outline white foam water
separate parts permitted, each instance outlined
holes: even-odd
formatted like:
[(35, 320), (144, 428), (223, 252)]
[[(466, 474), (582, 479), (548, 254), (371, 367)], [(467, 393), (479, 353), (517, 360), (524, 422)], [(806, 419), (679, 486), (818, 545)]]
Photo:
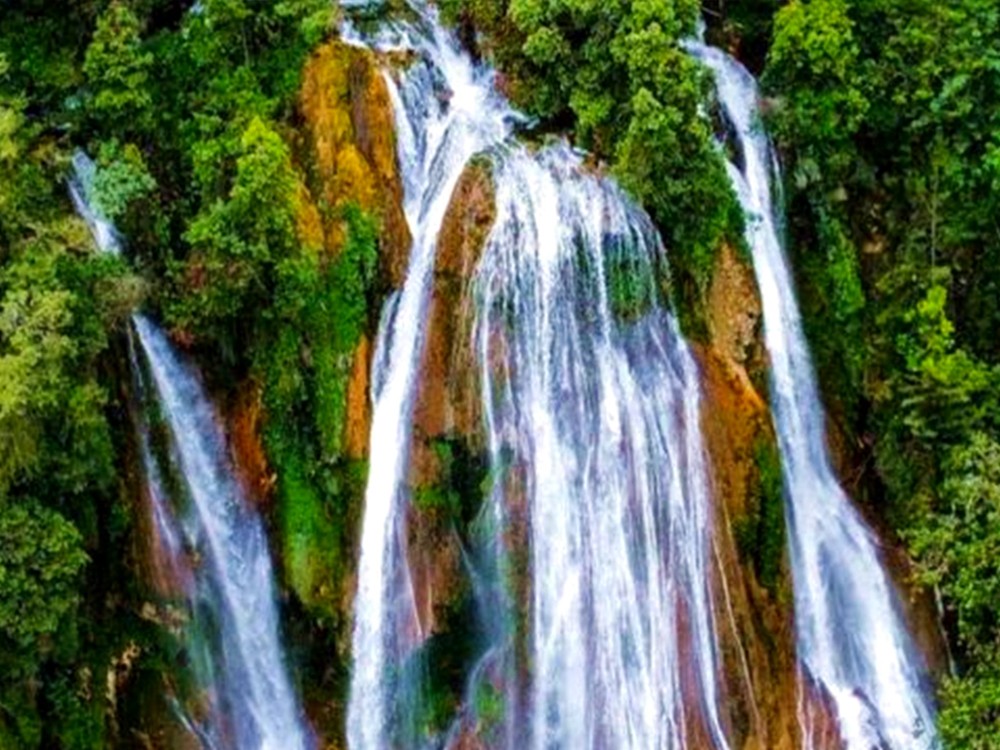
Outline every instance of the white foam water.
[(497, 216), (475, 279), (479, 306), (477, 330), (489, 441), (494, 471), (517, 470), (521, 481), (496, 484), (497, 515), (526, 502), (529, 530), (530, 650), (528, 715), (516, 724), (510, 747), (599, 749), (729, 747), (717, 708), (719, 664), (710, 591), (709, 487), (699, 423), (699, 372), (674, 319), (659, 302), (666, 265), (663, 246), (649, 218), (610, 180), (594, 177), (566, 145), (555, 145), (534, 153), (517, 146), (498, 154), (494, 171)]

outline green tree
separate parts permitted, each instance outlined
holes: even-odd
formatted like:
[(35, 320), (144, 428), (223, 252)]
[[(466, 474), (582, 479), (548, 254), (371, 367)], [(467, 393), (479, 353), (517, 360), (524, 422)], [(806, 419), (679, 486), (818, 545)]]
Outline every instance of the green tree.
[(945, 458), (938, 500), (935, 506), (919, 516), (909, 535), (912, 550), (917, 557), (920, 580), (941, 592), (955, 618), (958, 637), (969, 666), (960, 677), (947, 680), (942, 691), (941, 729), (949, 749), (990, 750), (1000, 728), (1000, 628), (995, 615), (1000, 589), (1000, 576), (995, 563), (1000, 553), (1000, 441), (980, 431), (972, 435), (967, 442), (951, 450)]
[(70, 626), (81, 598), (79, 586), (83, 569), (87, 561), (80, 534), (70, 522), (55, 512), (30, 503), (0, 507), (0, 635), (7, 641), (8, 647), (26, 653), (47, 649), (43, 641), (52, 637), (62, 628)]
[(272, 293), (275, 262), (294, 254), (298, 246), (295, 228), (297, 178), (291, 164), (288, 149), (279, 135), (261, 119), (254, 117), (243, 133), (234, 181), (227, 197), (204, 208), (193, 220), (186, 234), (193, 251), (177, 275), (186, 294), (173, 311), (174, 320), (185, 329), (215, 337), (218, 343), (233, 344), (233, 331), (255, 318), (252, 311), (264, 309)]
[(81, 601), (80, 583), (87, 560), (79, 533), (71, 523), (57, 513), (29, 502), (12, 505), (0, 499), (0, 655), (3, 676), (0, 680), (0, 740), (11, 734), (18, 743), (12, 747), (38, 747), (43, 732), (38, 718), (35, 692), (42, 665), (53, 651), (72, 649), (76, 630), (77, 610)]
[[(13, 189), (16, 183), (16, 174), (19, 168), (20, 158), (23, 152), (22, 133), (24, 127), (23, 102), (19, 97), (6, 94), (0, 87), (0, 237), (6, 237), (8, 243), (12, 238), (13, 224), (18, 220), (16, 214), (19, 197)], [(4, 54), (0, 52), (0, 83), (6, 82), (10, 67)]]
[(939, 719), (940, 730), (946, 747), (950, 750), (995, 750), (996, 739), (1000, 734), (1000, 667), (995, 658), (977, 665), (963, 677), (946, 679), (941, 693), (942, 707)]
[(855, 24), (850, 17), (848, 0), (794, 0), (776, 14), (774, 26), (774, 38), (768, 57), (766, 85), (781, 95), (780, 105), (772, 119), (772, 125), (786, 149), (795, 148), (795, 180), (802, 187), (813, 181), (824, 180), (828, 190), (839, 185), (845, 170), (849, 169), (853, 152), (851, 144), (869, 108), (863, 87), (862, 68), (859, 64), (859, 45), (855, 38)]
[(996, 654), (1000, 643), (1000, 624), (993, 616), (1000, 592), (1000, 576), (994, 563), (1000, 553), (1000, 443), (984, 433), (974, 433), (967, 442), (951, 450), (944, 462), (939, 504), (933, 514), (925, 514), (911, 533), (912, 547), (919, 560), (921, 577), (927, 584), (940, 587), (957, 614), (958, 636), (975, 659), (988, 658)]
[(151, 103), (150, 88), (150, 71), (153, 64), (152, 55), (143, 50), (140, 35), (140, 22), (125, 0), (114, 0), (99, 18), (93, 38), (86, 52), (83, 71), (94, 93), (93, 106), (95, 115), (108, 121), (105, 127), (121, 133), (135, 132), (148, 117)]
[(108, 219), (115, 221), (123, 217), (131, 204), (150, 195), (156, 189), (156, 182), (149, 172), (141, 151), (132, 143), (120, 144), (116, 138), (101, 145), (98, 157), (98, 167), (93, 186), (95, 204)]

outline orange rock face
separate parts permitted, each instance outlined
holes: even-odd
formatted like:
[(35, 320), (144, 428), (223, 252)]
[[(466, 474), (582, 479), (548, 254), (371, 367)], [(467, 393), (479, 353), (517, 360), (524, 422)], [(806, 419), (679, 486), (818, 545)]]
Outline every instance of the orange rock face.
[(372, 356), (370, 343), (367, 336), (363, 336), (357, 347), (353, 356), (352, 372), (347, 386), (344, 448), (346, 456), (351, 459), (363, 459), (367, 454), (371, 420), (370, 409), (370, 389), (369, 374)]
[[(735, 531), (753, 507), (760, 480), (754, 456), (755, 447), (762, 441), (774, 443), (773, 429), (765, 392), (766, 354), (762, 343), (761, 306), (750, 266), (728, 246), (720, 251), (707, 299), (708, 344), (695, 348), (704, 379), (702, 424), (714, 486), (714, 543), (717, 566), (714, 581), (715, 614), (723, 656), (725, 677), (723, 700), (734, 746), (747, 750), (794, 750), (801, 747), (834, 750), (842, 746), (833, 709), (827, 697), (803, 676), (795, 658), (794, 620), (790, 574), (785, 563), (778, 586), (769, 589), (760, 584), (753, 565), (741, 555)], [(947, 655), (929, 594), (910, 588), (909, 562), (899, 543), (893, 545), (891, 531), (881, 528), (888, 568), (900, 591), (909, 625), (933, 672), (944, 673)], [(837, 472), (847, 492), (857, 498), (869, 484), (866, 452), (860, 443), (852, 440), (844, 427), (828, 419), (828, 433)], [(868, 520), (877, 531), (883, 524), (871, 516)]]
[(762, 336), (762, 310), (755, 280), (747, 261), (741, 259), (731, 246), (725, 245), (719, 252), (708, 293), (706, 316), (712, 349), (719, 355), (721, 363), (729, 378), (737, 381), (743, 393), (760, 408), (766, 409), (762, 395), (756, 389), (761, 386), (751, 382), (749, 372), (761, 372), (766, 364)]
[(299, 228), (304, 237), (314, 241), (323, 238), (319, 244), (334, 256), (343, 244), (346, 228), (339, 209), (352, 202), (379, 218), (380, 226), (380, 256), (384, 278), (393, 287), (401, 287), (406, 268), (411, 240), (402, 207), (402, 186), (397, 164), (392, 107), (387, 88), (373, 53), (335, 40), (322, 46), (312, 55), (303, 72), (303, 83), (300, 95), (300, 110), (304, 123), (299, 159), (308, 174), (308, 197), (300, 211)]
[[(379, 226), (379, 265), (384, 287), (402, 286), (408, 260), (411, 240), (403, 209), (403, 192), (397, 161), (393, 112), (387, 87), (374, 53), (334, 40), (318, 48), (305, 65), (299, 100), (299, 113), (302, 120), (295, 149), (297, 163), (305, 176), (300, 193), (297, 227), (303, 245), (321, 250), (331, 259), (338, 255), (345, 242), (347, 229), (342, 210), (353, 203), (377, 219)], [(367, 336), (360, 340), (352, 357), (346, 395), (346, 414), (343, 439), (344, 455), (350, 459), (363, 459), (367, 453), (371, 419), (369, 374), (372, 353), (371, 338)]]
[(704, 394), (702, 424), (713, 480), (713, 545), (716, 562), (713, 589), (716, 622), (722, 654), (724, 675), (722, 703), (728, 715), (734, 746), (750, 750), (773, 750), (798, 748), (796, 707), (797, 693), (794, 639), (789, 586), (781, 588), (785, 600), (780, 600), (760, 583), (752, 565), (739, 554), (733, 528), (749, 512), (758, 481), (753, 452), (759, 440), (771, 439), (769, 415), (760, 395), (750, 386), (746, 371), (715, 349), (700, 349), (696, 351), (702, 369)]
[[(477, 445), (481, 444), (480, 388), (477, 374), (479, 366), (472, 345), (474, 310), (470, 287), (483, 245), (494, 218), (493, 189), (486, 167), (473, 165), (468, 168), (457, 184), (440, 232), (430, 307), (430, 315), (421, 377), (415, 409), (414, 430), (419, 444), (452, 434), (462, 437)], [(424, 481), (425, 460), (420, 457), (414, 463), (416, 475), (411, 478), (418, 484)]]
[[(415, 496), (443, 482), (446, 468), (434, 446), (440, 439), (458, 440), (476, 450), (482, 446), (478, 366), (472, 346), (472, 323), (475, 316), (471, 295), (471, 281), (494, 215), (493, 190), (487, 169), (473, 164), (467, 169), (456, 186), (439, 237), (425, 347), (415, 403), (413, 438), (411, 449), (410, 484)], [(463, 583), (462, 559), (458, 541), (446, 519), (439, 513), (422, 508), (416, 501), (409, 517), (409, 558), (424, 636), (435, 633), (437, 608), (455, 600)]]
[[(744, 750), (793, 750), (800, 747), (798, 671), (795, 658), (790, 579), (785, 565), (778, 585), (771, 591), (762, 585), (751, 561), (743, 558), (737, 544), (735, 530), (754, 509), (761, 482), (754, 454), (761, 442), (773, 444), (774, 436), (766, 400), (754, 384), (763, 368), (764, 359), (760, 325), (761, 307), (751, 269), (727, 246), (719, 254), (708, 297), (707, 319), (710, 342), (694, 349), (703, 375), (702, 431), (709, 456), (713, 488), (713, 551), (716, 559), (713, 593), (724, 675), (721, 700), (733, 745)], [(823, 706), (809, 702), (811, 712), (825, 718)]]
[(237, 387), (233, 404), (228, 417), (230, 443), (235, 465), (240, 473), (240, 477), (250, 499), (259, 506), (268, 500), (273, 482), (261, 440), (261, 423), (262, 409), (260, 388), (254, 381), (246, 380)]

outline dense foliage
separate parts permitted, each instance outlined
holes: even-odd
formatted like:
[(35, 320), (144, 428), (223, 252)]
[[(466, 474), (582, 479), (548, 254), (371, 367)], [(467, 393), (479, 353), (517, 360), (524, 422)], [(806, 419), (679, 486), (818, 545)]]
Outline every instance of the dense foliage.
[(1000, 542), (997, 514), (1000, 369), (997, 326), (1000, 321), (1000, 234), (996, 221), (1000, 192), (1000, 7), (989, 0), (947, 0), (943, 2), (888, 0), (795, 0), (777, 12), (766, 71), (767, 86), (776, 99), (771, 121), (787, 161), (791, 239), (800, 272), (804, 304), (827, 393), (849, 430), (864, 437), (875, 457), (874, 500), (884, 494), (887, 516), (911, 547), (920, 581), (937, 588), (943, 597), (962, 675), (944, 685), (942, 727), (950, 748), (995, 748), (1000, 711), (996, 674), (1000, 658), (1000, 624), (995, 615), (1000, 576), (993, 562)]
[[(115, 744), (120, 726), (108, 714), (105, 687), (121, 653), (157, 647), (138, 621), (144, 594), (134, 555), (130, 428), (122, 406), (128, 381), (124, 338), (129, 312), (144, 303), (199, 360), (222, 401), (239, 389), (259, 397), (264, 448), (275, 485), (272, 529), (294, 633), (306, 633), (316, 652), (305, 693), (343, 689), (346, 617), (341, 597), (367, 467), (343, 446), (348, 380), (358, 343), (371, 332), (379, 296), (379, 219), (351, 203), (313, 205), (296, 101), (305, 57), (334, 30), (329, 0), (8, 0), (0, 14), (0, 748), (100, 748)], [(864, 472), (856, 484), (872, 516), (910, 549), (915, 580), (939, 592), (958, 672), (941, 684), (941, 732), (954, 750), (993, 749), (1000, 734), (1000, 571), (1000, 224), (1000, 9), (995, 0), (521, 0), (441, 0), (442, 12), (477, 52), (497, 64), (502, 88), (548, 133), (566, 134), (608, 168), (651, 213), (670, 245), (675, 287), (688, 330), (698, 334), (717, 250), (740, 239), (742, 224), (713, 134), (710, 79), (680, 46), (704, 10), (711, 40), (728, 45), (764, 76), (767, 118), (785, 165), (789, 241), (809, 335), (829, 407)], [(762, 481), (752, 514), (735, 530), (737, 542), (768, 589), (782, 576), (780, 477), (773, 451), (761, 447), (753, 458)], [(63, 182), (75, 147), (84, 147), (98, 162), (93, 198), (129, 239), (129, 263), (96, 254), (84, 225), (74, 217)], [(453, 523), (480, 487), (458, 473), (417, 493), (416, 510)], [(460, 654), (438, 638), (427, 650), (447, 654), (436, 682), (442, 706), (456, 702)], [(344, 226), (335, 248), (315, 241), (301, 226), (308, 207)], [(617, 272), (611, 280), (616, 305), (626, 319), (645, 305)], [(497, 714), (497, 696), (483, 693), (481, 715)], [(462, 599), (449, 614), (457, 631), (466, 618)]]
[[(124, 647), (128, 629), (105, 630), (101, 622), (116, 611), (113, 604), (105, 609), (101, 600), (120, 574), (93, 559), (124, 540), (129, 522), (116, 503), (115, 446), (107, 406), (111, 384), (101, 362), (110, 338), (141, 293), (140, 286), (119, 261), (94, 256), (86, 228), (66, 211), (66, 192), (59, 179), (63, 167), (58, 135), (28, 109), (29, 100), (23, 79), (0, 50), (0, 747), (45, 746), (88, 747), (101, 733), (101, 705), (86, 698), (94, 672), (114, 653)], [(44, 76), (35, 83), (44, 88)]]
[[(74, 217), (65, 186), (69, 155), (81, 145), (97, 159), (92, 199), (128, 238), (128, 256), (150, 283), (146, 304), (170, 326), (177, 339), (203, 353), (208, 381), (227, 391), (239, 382), (257, 383), (263, 394), (266, 447), (277, 477), (287, 576), (312, 616), (332, 620), (339, 604), (331, 574), (342, 575), (346, 522), (340, 498), (357, 496), (365, 468), (342, 458), (344, 390), (351, 353), (367, 324), (375, 280), (376, 234), (374, 220), (353, 207), (342, 208), (346, 240), (335, 260), (302, 238), (298, 226), (305, 180), (293, 157), (290, 127), (305, 56), (332, 31), (333, 6), (325, 0), (205, 0), (195, 9), (175, 0), (83, 0), (57, 4), (28, 0), (5, 4), (0, 20), (0, 748), (97, 748), (116, 742), (117, 717), (107, 715), (106, 675), (126, 649), (155, 650), (157, 644), (138, 635), (143, 592), (139, 566), (121, 551), (142, 543), (130, 540), (132, 477), (118, 469), (133, 448), (119, 390), (128, 387), (124, 334), (128, 316), (147, 291), (119, 259), (96, 255), (86, 227)], [(304, 565), (318, 570), (298, 587)], [(326, 598), (303, 595), (320, 588)]]

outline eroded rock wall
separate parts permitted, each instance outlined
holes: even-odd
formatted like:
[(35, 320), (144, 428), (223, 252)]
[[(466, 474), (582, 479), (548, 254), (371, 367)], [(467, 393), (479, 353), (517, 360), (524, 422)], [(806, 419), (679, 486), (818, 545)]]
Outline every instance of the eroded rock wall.
[(488, 166), (475, 162), (466, 169), (455, 188), (438, 240), (424, 352), (416, 393), (409, 477), (411, 503), (407, 523), (408, 556), (423, 636), (428, 647), (451, 652), (447, 659), (434, 659), (429, 665), (431, 699), (456, 708), (464, 689), (465, 673), (474, 657), (472, 649), (477, 627), (474, 594), (466, 555), (472, 544), (467, 532), (483, 501), (488, 468), (484, 442), (478, 361), (473, 345), (474, 302), (473, 293), (474, 272), (494, 217), (493, 189)]
[(797, 748), (795, 668), (789, 586), (782, 544), (776, 560), (769, 560), (768, 586), (762, 583), (760, 554), (776, 554), (761, 536), (780, 532), (762, 527), (763, 505), (775, 499), (765, 497), (759, 456), (773, 450), (774, 440), (767, 403), (753, 380), (764, 364), (761, 340), (761, 307), (752, 273), (734, 249), (726, 246), (718, 255), (708, 298), (708, 342), (695, 348), (703, 376), (702, 430), (710, 460), (713, 496), (713, 549), (716, 559), (714, 589), (716, 619), (724, 667), (723, 691), (734, 745), (745, 750)]

